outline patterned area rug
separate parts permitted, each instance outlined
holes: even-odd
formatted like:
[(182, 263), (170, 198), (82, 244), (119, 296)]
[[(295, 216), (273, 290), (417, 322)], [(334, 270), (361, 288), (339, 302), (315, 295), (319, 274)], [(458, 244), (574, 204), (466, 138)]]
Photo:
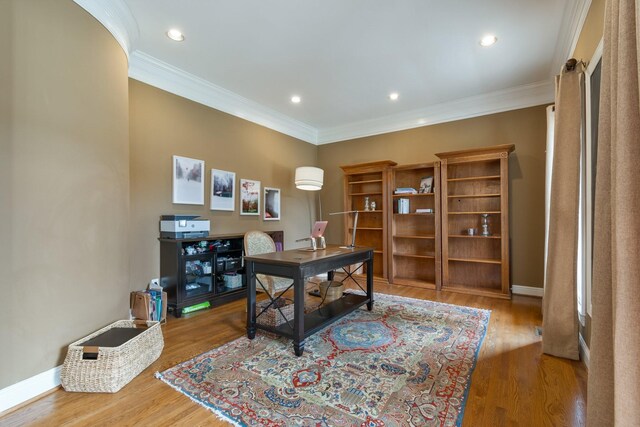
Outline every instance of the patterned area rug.
[(490, 312), (485, 310), (393, 296), (377, 294), (374, 309), (370, 312), (363, 307), (307, 339), (302, 357), (295, 357), (291, 340), (258, 334), (254, 340), (243, 337), (155, 375), (170, 385), (232, 424), (242, 426), (457, 426), (461, 424), (471, 376), (482, 341), (486, 333)]

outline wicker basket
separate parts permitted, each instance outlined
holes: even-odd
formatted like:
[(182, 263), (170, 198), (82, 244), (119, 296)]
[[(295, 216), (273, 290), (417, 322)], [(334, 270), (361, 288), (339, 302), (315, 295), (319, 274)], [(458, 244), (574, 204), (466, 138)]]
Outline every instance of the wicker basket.
[(324, 281), (319, 284), (320, 295), (324, 304), (334, 301), (342, 297), (345, 286), (342, 282), (336, 281)]
[[(294, 304), (290, 299), (278, 298), (274, 304), (265, 311), (256, 319), (257, 323), (267, 326), (270, 326), (275, 328), (288, 321), (293, 321), (294, 317)], [(267, 300), (256, 304), (256, 315), (260, 314), (264, 308), (268, 306), (271, 301)], [(279, 307), (279, 310), (275, 307)]]
[(98, 392), (113, 393), (118, 391), (159, 357), (162, 351), (164, 344), (160, 323), (156, 321), (142, 322), (149, 327), (145, 331), (117, 347), (97, 347), (97, 356), (96, 360), (82, 359), (85, 348), (81, 344), (113, 328), (134, 328), (141, 321), (125, 320), (119, 320), (69, 345), (68, 350), (61, 372), (61, 384), (66, 391), (83, 392)]

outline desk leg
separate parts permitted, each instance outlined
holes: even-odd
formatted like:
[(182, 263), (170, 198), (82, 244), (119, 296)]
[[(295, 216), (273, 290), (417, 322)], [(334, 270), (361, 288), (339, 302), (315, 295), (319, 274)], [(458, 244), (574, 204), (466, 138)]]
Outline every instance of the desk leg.
[(247, 335), (249, 339), (254, 339), (256, 334), (256, 280), (254, 272), (254, 263), (251, 261), (247, 261), (246, 266), (246, 274), (248, 279), (247, 294)]
[(300, 356), (303, 354), (305, 341), (304, 336), (304, 319), (305, 315), (304, 310), (304, 304), (305, 282), (304, 278), (298, 270), (294, 278), (294, 331), (293, 335), (294, 349), (296, 356)]
[(368, 311), (371, 311), (373, 308), (373, 294), (374, 296), (373, 287), (373, 253), (370, 257), (366, 262), (367, 268), (367, 296), (369, 300), (367, 307)]

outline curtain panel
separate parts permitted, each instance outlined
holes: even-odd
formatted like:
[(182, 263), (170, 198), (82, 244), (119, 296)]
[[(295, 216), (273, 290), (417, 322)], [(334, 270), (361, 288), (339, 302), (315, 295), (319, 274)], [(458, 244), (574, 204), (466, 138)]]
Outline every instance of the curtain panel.
[(565, 66), (560, 76), (556, 77), (556, 97), (554, 146), (551, 181), (547, 256), (543, 305), (543, 352), (552, 355), (577, 360), (579, 356), (579, 349), (577, 303), (577, 271), (579, 198), (581, 141), (583, 136), (584, 110), (584, 65), (579, 61), (571, 71)]
[(598, 144), (598, 159), (596, 177), (594, 230), (594, 260), (593, 269), (591, 355), (588, 388), (587, 425), (595, 427), (620, 426), (640, 426), (640, 333), (637, 328), (640, 323), (640, 231), (640, 99), (638, 52), (640, 33), (638, 29), (639, 8), (636, 0), (609, 0), (606, 4)]

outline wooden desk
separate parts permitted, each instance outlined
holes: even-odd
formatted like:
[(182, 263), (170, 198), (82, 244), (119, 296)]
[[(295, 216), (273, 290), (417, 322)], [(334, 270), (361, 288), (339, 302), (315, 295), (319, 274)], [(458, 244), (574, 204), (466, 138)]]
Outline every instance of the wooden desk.
[[(255, 338), (256, 329), (260, 329), (293, 339), (295, 355), (302, 356), (305, 339), (322, 328), (366, 304), (369, 311), (373, 309), (373, 248), (356, 247), (352, 249), (333, 245), (329, 245), (326, 249), (313, 252), (302, 249), (297, 249), (252, 256), (245, 256), (246, 272), (248, 280), (247, 299), (247, 334), (249, 339)], [(304, 314), (305, 279), (326, 272), (332, 272), (339, 268), (358, 263), (365, 263), (367, 272), (366, 283), (366, 295), (346, 294), (341, 298), (325, 305), (320, 309), (310, 313)], [(256, 274), (264, 274), (294, 279), (294, 317), (293, 322), (285, 322), (276, 328), (256, 323)], [(275, 299), (280, 295), (274, 295), (269, 297)]]

